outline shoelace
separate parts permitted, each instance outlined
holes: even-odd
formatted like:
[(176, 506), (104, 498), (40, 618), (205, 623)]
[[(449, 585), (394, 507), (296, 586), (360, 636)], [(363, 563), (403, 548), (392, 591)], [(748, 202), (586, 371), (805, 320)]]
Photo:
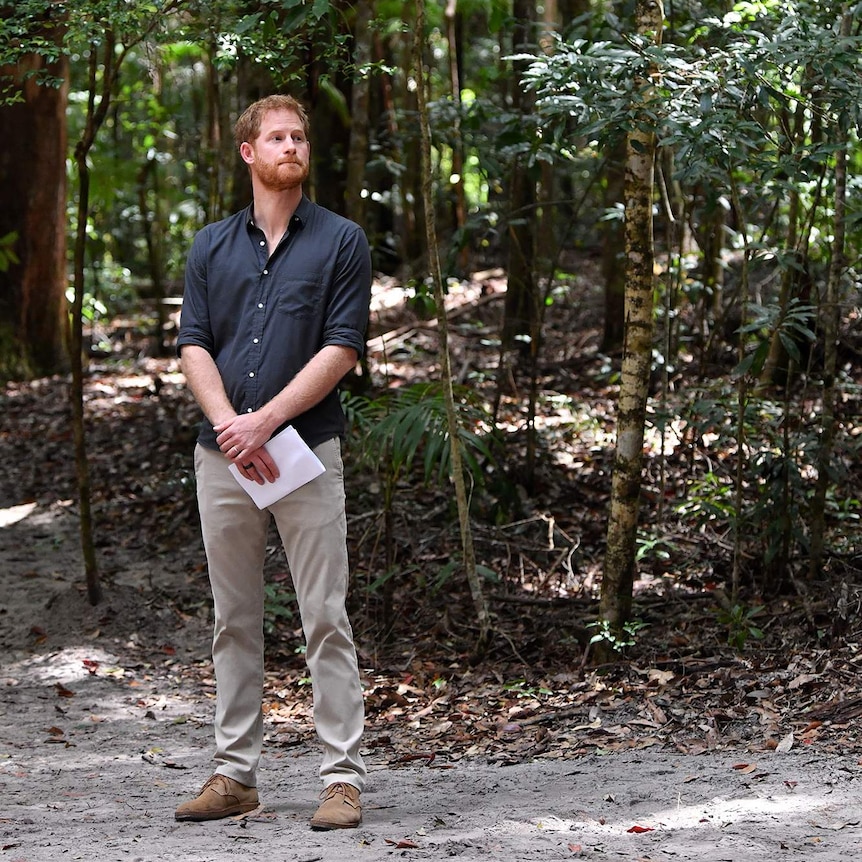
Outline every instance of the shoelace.
[(327, 801), (338, 794), (341, 794), (343, 798), (342, 802), (345, 802), (353, 807), (358, 807), (356, 803), (351, 800), (344, 784), (339, 782), (328, 786), (320, 793), (320, 800)]

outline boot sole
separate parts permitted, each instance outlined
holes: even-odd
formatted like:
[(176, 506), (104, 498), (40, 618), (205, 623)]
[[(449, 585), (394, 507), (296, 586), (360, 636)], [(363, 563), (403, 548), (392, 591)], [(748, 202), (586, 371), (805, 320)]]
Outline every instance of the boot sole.
[(361, 819), (355, 823), (343, 824), (328, 822), (314, 820), (310, 821), (311, 828), (318, 831), (325, 831), (339, 829), (349, 829), (358, 827), (361, 823)]
[(175, 814), (175, 820), (181, 822), (201, 822), (226, 818), (248, 813), (259, 807), (259, 803), (247, 804), (235, 806), (231, 808), (208, 812)]

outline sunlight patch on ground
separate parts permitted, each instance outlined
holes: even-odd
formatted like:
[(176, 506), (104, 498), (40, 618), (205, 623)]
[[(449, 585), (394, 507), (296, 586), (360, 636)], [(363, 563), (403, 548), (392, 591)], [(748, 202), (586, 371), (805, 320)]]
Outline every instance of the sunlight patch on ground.
[[(491, 270), (483, 272), (475, 273), (471, 280), (465, 281), (454, 279), (448, 280), (444, 297), (447, 310), (452, 310), (467, 304), (472, 304), (488, 293), (501, 294), (505, 292), (505, 281), (502, 270)], [(384, 277), (373, 281), (370, 308), (372, 313), (394, 308), (401, 308), (417, 294), (414, 286), (406, 285), (395, 279)]]
[(37, 507), (37, 503), (33, 502), (2, 509), (0, 509), (0, 528), (10, 526), (27, 518)]
[(687, 426), (685, 420), (675, 419), (667, 423), (663, 433), (661, 428), (654, 425), (647, 426), (644, 430), (644, 447), (645, 451), (655, 454), (669, 455), (676, 451), (682, 444)]
[[(164, 679), (154, 686), (147, 676), (141, 677), (123, 667), (117, 656), (96, 646), (73, 646), (58, 651), (5, 664), (0, 672), (0, 688), (13, 697), (35, 697), (40, 707), (44, 706), (45, 726), (53, 724), (54, 728), (47, 731), (49, 742), (65, 744), (76, 748), (75, 761), (79, 765), (86, 759), (93, 764), (99, 760), (101, 754), (85, 754), (81, 748), (86, 738), (95, 728), (117, 722), (166, 722), (183, 721), (201, 709), (199, 704), (187, 700), (180, 685)], [(27, 755), (31, 763), (38, 756), (31, 750)], [(209, 710), (210, 700), (206, 695), (204, 711)], [(5, 751), (0, 746), (0, 765)], [(41, 753), (50, 760), (53, 755)]]
[[(564, 818), (553, 815), (532, 819), (527, 823), (512, 821), (505, 826), (522, 831), (535, 828), (543, 831), (576, 833), (580, 835), (619, 835), (630, 832), (668, 832), (709, 827), (725, 828), (736, 823), (762, 823), (787, 822), (789, 818), (796, 818), (815, 826), (828, 829), (841, 828), (847, 823), (834, 824), (829, 808), (820, 797), (802, 794), (790, 793), (785, 797), (721, 799), (716, 798), (707, 802), (660, 811), (647, 815), (634, 816), (621, 822), (602, 822), (592, 819), (581, 820)], [(811, 819), (818, 815), (828, 822), (814, 823)]]
[[(89, 404), (94, 407), (100, 404), (111, 403), (116, 405), (140, 401), (142, 397), (154, 395), (154, 374), (129, 374), (103, 378), (94, 381), (87, 388)], [(158, 377), (161, 383), (176, 386), (182, 385), (185, 379), (180, 371), (166, 371), (158, 373)]]
[(13, 679), (19, 682), (24, 681), (33, 684), (55, 684), (60, 683), (67, 685), (90, 677), (94, 672), (104, 676), (115, 672), (122, 676), (117, 657), (98, 647), (69, 647), (57, 652), (32, 657), (5, 665), (0, 683)]

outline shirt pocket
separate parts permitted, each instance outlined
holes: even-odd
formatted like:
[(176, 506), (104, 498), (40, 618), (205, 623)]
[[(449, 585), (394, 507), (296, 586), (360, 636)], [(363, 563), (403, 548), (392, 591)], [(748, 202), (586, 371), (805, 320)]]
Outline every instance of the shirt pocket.
[(294, 318), (310, 318), (316, 315), (321, 305), (325, 290), (323, 282), (319, 279), (311, 277), (298, 278), (294, 277), (283, 279), (278, 295), (277, 306), (278, 312)]

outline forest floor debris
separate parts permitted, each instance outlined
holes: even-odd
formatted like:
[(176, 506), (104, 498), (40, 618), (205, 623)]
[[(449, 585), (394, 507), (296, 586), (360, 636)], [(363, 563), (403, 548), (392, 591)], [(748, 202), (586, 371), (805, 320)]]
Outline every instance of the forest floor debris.
[[(77, 564), (69, 532), (73, 519), (65, 513), (36, 529), (21, 522), (0, 529), (3, 602), (0, 637), (4, 657), (0, 671), (0, 784), (5, 802), (0, 821), (0, 859), (12, 862), (54, 862), (65, 859), (129, 862), (213, 862), (270, 857), (292, 862), (405, 859), (513, 860), (568, 859), (724, 862), (820, 860), (835, 862), (856, 858), (862, 833), (862, 753), (853, 724), (807, 729), (797, 716), (769, 707), (776, 745), (730, 738), (722, 732), (719, 679), (696, 673), (691, 685), (709, 678), (713, 694), (702, 703), (699, 718), (690, 705), (676, 719), (679, 688), (625, 690), (589, 697), (583, 705), (557, 709), (553, 697), (464, 678), (455, 694), (431, 696), (425, 687), (400, 675), (366, 674), (371, 705), (365, 751), (370, 771), (362, 827), (348, 833), (313, 833), (306, 824), (316, 805), (318, 752), (308, 718), (308, 700), (294, 673), (269, 668), (267, 738), (260, 780), (262, 808), (244, 817), (206, 824), (175, 824), (172, 810), (208, 776), (214, 687), (207, 660), (209, 621), (165, 601), (169, 588), (114, 584), (101, 608), (91, 608), (79, 587), (60, 576)], [(764, 703), (779, 686), (770, 672), (754, 690), (753, 675), (742, 678), (758, 723), (765, 720)], [(653, 668), (643, 679), (671, 672)]]
[[(493, 649), (479, 662), (470, 654), (471, 610), (467, 591), (453, 580), (434, 582), (456, 534), (443, 495), (418, 483), (403, 494), (395, 518), (406, 573), (392, 586), (395, 617), (383, 607), (379, 577), (379, 492), (374, 477), (351, 476), (349, 510), (356, 575), (353, 613), (366, 693), (368, 782), (363, 827), (351, 833), (310, 832), (306, 822), (316, 806), (318, 756), (299, 626), (289, 602), (289, 574), (274, 537), (267, 561), (269, 651), (264, 702), (267, 736), (261, 779), (262, 809), (244, 817), (211, 824), (176, 824), (172, 810), (209, 776), (214, 685), (209, 657), (211, 614), (189, 467), (197, 414), (174, 361), (137, 357), (92, 366), (86, 384), (97, 549), (106, 597), (93, 608), (84, 589), (65, 379), (8, 385), (3, 395), (0, 437), (0, 725), (0, 861), (45, 862), (67, 859), (205, 862), (270, 857), (301, 862), (390, 858), (663, 860), (824, 860), (855, 858), (862, 838), (862, 638), (856, 613), (849, 613), (834, 637), (812, 635), (812, 625), (830, 633), (829, 603), (775, 595), (753, 618), (736, 620), (742, 642), (732, 649), (706, 539), (690, 547), (695, 579), (648, 578), (637, 585), (637, 618), (644, 626), (624, 662), (597, 668), (583, 656), (595, 613), (594, 558), (606, 497), (589, 475), (604, 472), (600, 454), (569, 478), (544, 477), (543, 506), (515, 522), (476, 524), (479, 553), (509, 569), (490, 594), (498, 634)], [(848, 578), (848, 602), (856, 601), (858, 585)], [(764, 628), (762, 639), (752, 636), (747, 624)]]

